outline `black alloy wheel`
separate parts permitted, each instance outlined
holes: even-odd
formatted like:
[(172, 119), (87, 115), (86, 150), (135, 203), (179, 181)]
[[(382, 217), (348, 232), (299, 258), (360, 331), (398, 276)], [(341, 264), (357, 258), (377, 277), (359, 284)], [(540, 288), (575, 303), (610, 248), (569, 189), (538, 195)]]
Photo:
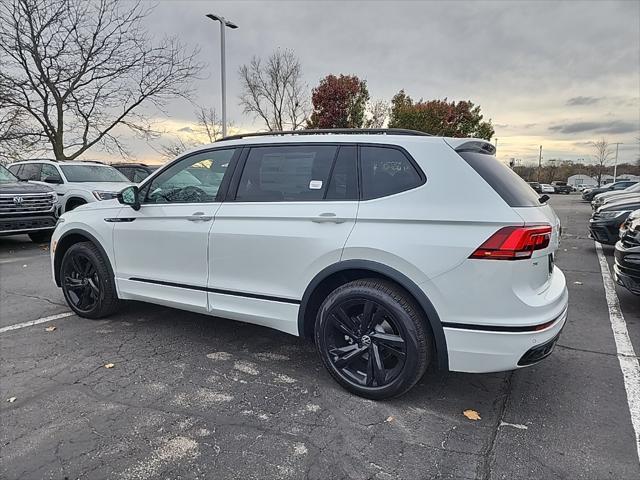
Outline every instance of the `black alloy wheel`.
[(101, 318), (113, 312), (118, 307), (118, 300), (113, 279), (107, 266), (106, 260), (98, 248), (90, 242), (83, 242), (72, 245), (65, 253), (60, 268), (60, 279), (64, 296), (71, 309), (80, 316), (90, 318)]
[(325, 366), (334, 379), (351, 392), (372, 399), (381, 399), (400, 395), (410, 389), (423, 375), (432, 356), (432, 342), (428, 335), (429, 330), (421, 312), (411, 297), (403, 290), (391, 282), (377, 279), (351, 281), (332, 292), (322, 304), (318, 313), (315, 332), (316, 346)]

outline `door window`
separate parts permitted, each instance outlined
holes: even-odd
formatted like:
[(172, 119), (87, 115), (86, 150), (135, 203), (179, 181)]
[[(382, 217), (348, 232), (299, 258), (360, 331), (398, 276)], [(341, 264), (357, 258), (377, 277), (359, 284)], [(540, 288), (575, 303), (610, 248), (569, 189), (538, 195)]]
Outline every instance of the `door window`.
[(324, 198), (329, 176), (338, 148), (330, 145), (312, 146), (287, 145), (283, 146), (262, 147), (252, 148), (246, 160), (239, 184), (236, 196), (236, 201), (259, 202), (298, 201), (316, 201)]
[(353, 145), (351, 146), (341, 146), (333, 169), (325, 197), (326, 200), (358, 200), (357, 156), (357, 147)]
[(56, 179), (59, 183), (63, 183), (61, 177), (56, 167), (48, 164), (42, 164), (40, 179), (41, 181), (45, 181), (46, 178), (50, 177)]
[(41, 168), (42, 164), (36, 163), (28, 163), (24, 164), (20, 172), (20, 177), (27, 180), (34, 181), (40, 181), (40, 176)]
[(152, 180), (143, 190), (144, 203), (164, 204), (169, 203), (206, 203), (215, 202), (222, 180), (236, 149), (225, 149), (199, 153), (183, 159), (170, 167)]

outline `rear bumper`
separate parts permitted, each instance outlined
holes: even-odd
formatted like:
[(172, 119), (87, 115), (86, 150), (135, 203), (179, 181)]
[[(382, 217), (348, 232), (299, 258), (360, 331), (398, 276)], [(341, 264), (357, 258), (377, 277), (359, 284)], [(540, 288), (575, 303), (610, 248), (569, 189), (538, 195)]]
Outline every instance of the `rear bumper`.
[(551, 354), (555, 345), (566, 322), (567, 316), (568, 295), (565, 294), (564, 308), (561, 313), (554, 318), (548, 319), (541, 319), (541, 324), (552, 322), (548, 327), (538, 331), (484, 331), (462, 328), (445, 327), (444, 330), (447, 344), (449, 360), (449, 367), (451, 371), (475, 373), (485, 373), (512, 370), (535, 364)]

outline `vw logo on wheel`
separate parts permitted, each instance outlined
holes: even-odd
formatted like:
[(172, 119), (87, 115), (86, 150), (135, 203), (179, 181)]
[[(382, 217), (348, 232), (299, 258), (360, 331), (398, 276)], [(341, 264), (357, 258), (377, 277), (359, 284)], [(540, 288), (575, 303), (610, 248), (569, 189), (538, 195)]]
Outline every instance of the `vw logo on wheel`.
[(21, 196), (14, 196), (13, 199), (14, 204), (19, 206), (22, 205), (23, 201), (23, 197)]

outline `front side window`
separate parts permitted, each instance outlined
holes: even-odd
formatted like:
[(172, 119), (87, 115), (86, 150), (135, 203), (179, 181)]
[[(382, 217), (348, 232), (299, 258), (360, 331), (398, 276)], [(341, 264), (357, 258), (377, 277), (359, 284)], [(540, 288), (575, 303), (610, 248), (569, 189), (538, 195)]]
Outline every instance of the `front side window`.
[(300, 201), (319, 201), (324, 198), (329, 176), (338, 148), (332, 145), (307, 146), (287, 145), (285, 146), (269, 146), (252, 148), (246, 160), (239, 184), (236, 196), (236, 201), (259, 202)]
[(38, 163), (28, 163), (22, 165), (22, 169), (20, 171), (20, 178), (31, 181), (40, 181), (40, 174), (42, 165)]
[(225, 149), (200, 153), (188, 157), (176, 163), (158, 175), (148, 184), (144, 188), (144, 202), (157, 204), (176, 203), (206, 203), (215, 202), (217, 194), (228, 166), (236, 149)]
[(66, 178), (69, 182), (129, 182), (128, 178), (114, 168), (106, 165), (94, 165), (89, 164), (85, 165), (61, 165), (60, 167)]
[(360, 152), (362, 179), (362, 198), (366, 200), (383, 197), (401, 192), (417, 187), (423, 183), (421, 176), (408, 158), (401, 150), (394, 148), (371, 146), (362, 146)]

